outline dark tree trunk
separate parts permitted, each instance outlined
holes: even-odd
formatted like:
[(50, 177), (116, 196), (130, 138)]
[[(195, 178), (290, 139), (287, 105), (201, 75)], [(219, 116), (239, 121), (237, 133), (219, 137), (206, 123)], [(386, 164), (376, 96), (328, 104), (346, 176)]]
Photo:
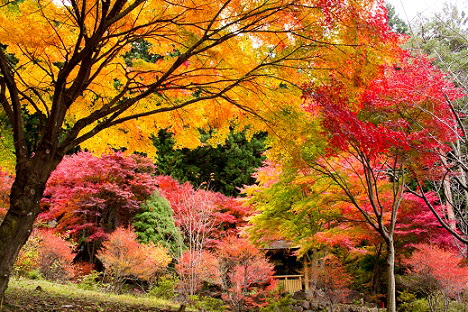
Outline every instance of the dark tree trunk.
[(11, 190), (10, 197), (10, 207), (3, 221), (0, 226), (0, 298), (3, 298), (6, 289), (7, 289), (10, 276), (13, 266), (20, 250), (30, 236), (33, 226), (35, 220), (40, 211), (40, 202), (48, 179), (51, 174), (63, 157), (55, 157), (51, 155), (49, 150), (43, 153), (37, 153), (31, 158), (18, 161), (16, 169), (16, 177)]

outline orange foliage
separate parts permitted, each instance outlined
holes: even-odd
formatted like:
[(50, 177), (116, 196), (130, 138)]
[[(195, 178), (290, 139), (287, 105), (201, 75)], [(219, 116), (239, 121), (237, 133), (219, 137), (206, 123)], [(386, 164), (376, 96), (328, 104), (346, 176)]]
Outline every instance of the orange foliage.
[(216, 255), (219, 261), (219, 268), (222, 279), (222, 286), (225, 293), (224, 297), (235, 311), (240, 311), (245, 307), (261, 306), (265, 304), (264, 299), (261, 298), (265, 291), (273, 290), (276, 286), (276, 282), (273, 278), (274, 272), (273, 265), (268, 262), (261, 250), (250, 243), (247, 239), (239, 238), (235, 236), (229, 236), (220, 241), (217, 246)]
[(335, 256), (330, 254), (323, 258), (323, 266), (314, 268), (311, 269), (311, 273), (313, 282), (316, 287), (324, 292), (328, 300), (332, 303), (345, 302), (346, 298), (349, 293), (349, 287), (351, 283), (351, 276), (347, 274), (339, 260)]
[(219, 264), (217, 257), (209, 251), (203, 250), (187, 250), (182, 253), (175, 267), (179, 276), (180, 282), (178, 287), (184, 295), (193, 295), (201, 288), (203, 281), (212, 284), (220, 284), (220, 277), (218, 268)]
[(151, 243), (144, 245), (138, 243), (134, 230), (122, 228), (117, 228), (113, 233), (109, 235), (109, 240), (103, 243), (103, 247), (98, 252), (98, 258), (102, 261), (107, 274), (113, 278), (113, 283), (117, 290), (125, 280), (138, 279), (148, 281), (155, 277), (156, 274), (159, 273), (168, 266), (172, 259), (168, 254), (166, 249)]
[(75, 255), (71, 245), (63, 239), (46, 230), (42, 230), (40, 231), (34, 231), (28, 241), (20, 252), (15, 265), (19, 275), (24, 275), (35, 269), (39, 271), (43, 277), (53, 280), (66, 280), (72, 278), (74, 274), (73, 261)]

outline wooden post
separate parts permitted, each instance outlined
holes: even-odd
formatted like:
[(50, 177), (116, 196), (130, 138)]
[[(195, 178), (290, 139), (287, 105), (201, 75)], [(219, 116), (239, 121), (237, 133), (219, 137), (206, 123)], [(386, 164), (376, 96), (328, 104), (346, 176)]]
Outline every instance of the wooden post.
[(303, 263), (304, 281), (304, 290), (308, 291), (309, 289), (310, 282), (309, 277), (310, 279), (309, 269), (309, 265), (308, 260), (307, 262), (305, 255), (303, 258)]

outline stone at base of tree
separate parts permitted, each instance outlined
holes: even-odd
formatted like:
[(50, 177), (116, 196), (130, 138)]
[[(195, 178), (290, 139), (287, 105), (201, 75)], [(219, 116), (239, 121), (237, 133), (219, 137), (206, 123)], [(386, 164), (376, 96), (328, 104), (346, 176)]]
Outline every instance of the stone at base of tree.
[(316, 293), (318, 292), (298, 290), (300, 291), (297, 291), (292, 294), (292, 298), (296, 300), (301, 300), (314, 301), (318, 294)]
[(302, 306), (304, 310), (308, 310), (310, 307), (310, 302), (308, 301), (303, 301), (301, 302), (301, 306)]
[(296, 300), (305, 300), (307, 299), (304, 291), (298, 290), (300, 291), (297, 291), (292, 294), (292, 298)]
[(300, 306), (292, 306), (290, 311), (297, 312), (302, 312), (305, 310)]

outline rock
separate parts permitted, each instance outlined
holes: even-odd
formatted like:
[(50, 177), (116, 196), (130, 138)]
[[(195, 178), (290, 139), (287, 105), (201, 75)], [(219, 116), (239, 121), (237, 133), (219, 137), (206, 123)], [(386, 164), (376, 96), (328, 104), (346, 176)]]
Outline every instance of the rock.
[(310, 307), (310, 302), (308, 301), (303, 301), (301, 302), (301, 306), (302, 306), (304, 310), (308, 310)]
[(318, 311), (319, 309), (320, 304), (316, 302), (312, 302), (311, 304), (310, 302), (310, 306), (309, 308), (313, 311)]
[(293, 293), (292, 298), (296, 300), (307, 300), (307, 296), (305, 292), (303, 291), (297, 291)]
[(306, 300), (311, 302), (314, 301), (315, 297), (315, 292), (311, 290), (306, 290), (308, 291), (305, 291)]

